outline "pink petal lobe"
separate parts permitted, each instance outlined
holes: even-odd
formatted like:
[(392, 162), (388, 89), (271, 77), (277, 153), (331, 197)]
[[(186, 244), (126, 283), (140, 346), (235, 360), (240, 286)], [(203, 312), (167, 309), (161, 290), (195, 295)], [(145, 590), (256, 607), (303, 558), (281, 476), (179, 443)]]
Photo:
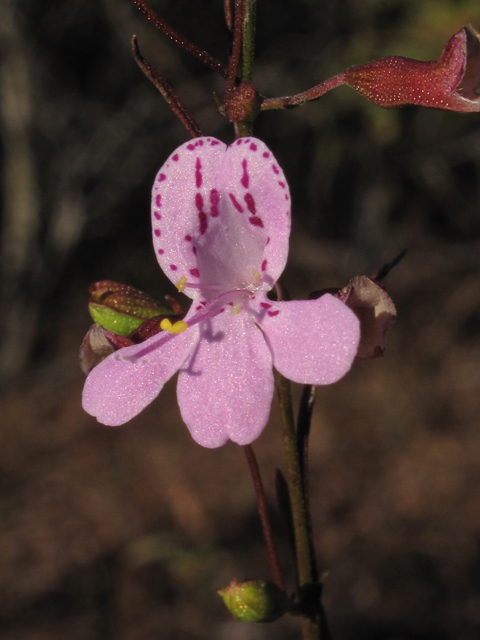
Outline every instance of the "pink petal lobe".
[(208, 231), (211, 209), (215, 209), (216, 195), (212, 194), (218, 182), (218, 174), (221, 170), (222, 160), (225, 154), (226, 145), (213, 138), (208, 137), (196, 139), (177, 148), (158, 172), (152, 191), (152, 220), (153, 242), (157, 259), (163, 271), (174, 284), (193, 270), (200, 270), (195, 251), (196, 240)]
[(174, 336), (162, 332), (140, 344), (125, 348), (115, 352), (92, 370), (85, 383), (82, 404), (86, 412), (95, 417), (100, 423), (110, 426), (117, 426), (125, 423), (142, 411), (148, 404), (154, 400), (170, 377), (180, 368), (198, 338), (198, 328), (192, 327), (185, 332)]
[(274, 388), (271, 353), (260, 330), (254, 324), (251, 317), (243, 312), (233, 317), (228, 311), (201, 326), (201, 340), (189, 359), (181, 369), (178, 380), (177, 395), (182, 416), (196, 442), (207, 448), (219, 447), (229, 439), (241, 445), (249, 444), (259, 436), (268, 420)]
[(282, 171), (270, 150), (261, 140), (254, 138), (242, 138), (240, 145), (238, 140), (227, 149), (222, 168), (222, 190), (229, 194), (231, 203), (235, 202), (242, 207), (242, 213), (235, 209), (236, 213), (255, 236), (262, 239), (263, 257), (256, 269), (260, 271), (263, 260), (267, 259), (265, 274), (275, 282), (281, 274), (285, 266), (288, 253), (288, 244), (291, 224), (290, 213), (291, 205), (288, 184)]
[(341, 302), (329, 293), (316, 300), (306, 301), (272, 302), (268, 299), (269, 309), (263, 308), (263, 318), (260, 323), (265, 332), (267, 340), (273, 352), (273, 364), (278, 371), (290, 380), (304, 384), (324, 385), (333, 383), (345, 375), (350, 368), (356, 354), (360, 336), (359, 323), (354, 313)]

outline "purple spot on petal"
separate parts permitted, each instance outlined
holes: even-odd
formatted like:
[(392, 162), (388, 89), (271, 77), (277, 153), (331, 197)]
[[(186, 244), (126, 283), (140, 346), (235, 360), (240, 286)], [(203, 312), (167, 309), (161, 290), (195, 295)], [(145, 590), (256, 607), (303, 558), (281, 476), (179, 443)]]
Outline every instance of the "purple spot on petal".
[(250, 139), (249, 138), (245, 138), (244, 140), (244, 144), (248, 144), (250, 141)]
[(253, 196), (249, 193), (247, 193), (244, 197), (244, 199), (247, 205), (249, 211), (250, 211), (254, 216), (256, 212), (255, 203)]
[(263, 222), (260, 217), (254, 216), (249, 218), (249, 222), (254, 226), (260, 227), (262, 228), (264, 227)]
[(190, 235), (186, 235), (184, 239), (185, 239), (185, 241), (189, 242), (193, 239), (192, 238)]
[(288, 194), (285, 194), (285, 200), (288, 201), (289, 199), (289, 198)]
[(177, 270), (177, 266), (174, 264), (170, 264), (170, 268), (172, 271), (176, 271)]
[(279, 170), (277, 166), (276, 165), (272, 165), (273, 172), (278, 175), (279, 174)]
[(193, 144), (189, 144), (188, 146), (187, 144), (187, 149), (192, 151), (193, 150), (195, 149), (195, 145)]
[(239, 145), (243, 144), (242, 143), (242, 140), (240, 139), (238, 140), (237, 140), (236, 144)]
[(228, 305), (233, 307), (234, 305), (234, 304), (231, 300), (228, 304)]
[(194, 268), (192, 269), (190, 269), (190, 274), (195, 277), (200, 277), (200, 274), (198, 269)]
[(161, 182), (165, 180), (166, 180), (166, 175), (162, 173), (158, 177), (158, 181)]
[(161, 235), (161, 231), (158, 229), (156, 229), (154, 230), (154, 234), (156, 237), (160, 237)]
[(261, 155), (265, 158), (271, 157), (269, 156), (271, 155), (267, 152), (265, 152)]
[(275, 310), (273, 311), (268, 311), (268, 315), (271, 317), (277, 316), (280, 312), (280, 310)]
[(202, 184), (202, 176), (201, 169), (202, 167), (200, 157), (197, 157), (196, 162), (195, 174), (196, 180), (196, 188), (200, 188)]
[(281, 187), (282, 188), (284, 189), (285, 187), (285, 183), (281, 181), (278, 182), (278, 183)]
[(216, 140), (214, 140), (210, 142), (211, 147), (212, 146), (215, 146), (219, 144), (220, 143)]
[(268, 245), (270, 241), (270, 237), (267, 237), (266, 245)]
[(163, 255), (164, 254), (164, 250), (162, 249), (158, 249), (158, 253), (159, 255)]
[(196, 193), (195, 199), (195, 203), (198, 211), (202, 211), (203, 209), (203, 197), (200, 193)]
[(243, 208), (242, 207), (237, 201), (232, 193), (230, 193), (229, 196), (231, 200), (233, 205), (237, 211), (242, 212), (243, 212)]
[(155, 202), (156, 202), (156, 206), (160, 208), (161, 206), (161, 194), (157, 194)]
[(157, 220), (161, 220), (161, 216), (159, 212), (155, 211), (154, 212), (154, 216)]
[(263, 260), (261, 268), (262, 271), (266, 271), (267, 265), (267, 260), (265, 260), (267, 259)]
[(246, 188), (248, 188), (249, 184), (249, 178), (247, 170), (247, 160), (245, 159), (242, 161), (243, 173), (241, 180), (241, 184)]
[(219, 194), (217, 190), (213, 188), (210, 192), (210, 200), (211, 206), (210, 215), (213, 217), (217, 217), (219, 214), (218, 206), (219, 202)]
[(271, 308), (272, 305), (268, 303), (263, 302), (259, 304), (261, 305), (260, 306), (265, 309), (267, 309)]
[(197, 311), (201, 310), (204, 308), (200, 305), (199, 305), (194, 309)]
[(223, 313), (225, 310), (225, 308), (221, 308), (221, 311), (220, 309), (219, 313)]
[(199, 140), (196, 144), (199, 144), (197, 145), (201, 147), (202, 145), (203, 147), (203, 140)]
[(193, 247), (192, 250), (195, 256), (196, 254), (197, 256), (197, 248), (195, 247)]
[(199, 211), (198, 215), (199, 219), (199, 229), (200, 235), (203, 235), (207, 229), (208, 224), (206, 215), (203, 211)]
[(249, 150), (256, 151), (257, 149), (257, 145), (255, 143), (251, 143), (249, 148), (251, 149)]
[(176, 155), (172, 156), (172, 160), (176, 162), (179, 160), (179, 156), (178, 154), (174, 154)]

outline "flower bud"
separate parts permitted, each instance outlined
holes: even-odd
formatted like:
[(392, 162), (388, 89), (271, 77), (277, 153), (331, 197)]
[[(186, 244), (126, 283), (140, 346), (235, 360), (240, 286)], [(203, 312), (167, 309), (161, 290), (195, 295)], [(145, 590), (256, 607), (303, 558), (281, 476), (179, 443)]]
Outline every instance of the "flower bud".
[(105, 358), (115, 351), (126, 346), (132, 345), (133, 341), (125, 337), (116, 335), (106, 330), (98, 324), (94, 324), (90, 328), (82, 342), (79, 353), (80, 367), (85, 375), (86, 375)]
[(261, 580), (251, 580), (238, 583), (234, 581), (227, 587), (223, 589), (218, 589), (217, 592), (223, 599), (225, 604), (234, 617), (238, 620), (248, 622), (263, 623), (272, 622), (278, 619), (286, 613), (288, 609), (288, 600), (286, 594), (273, 583)]
[(360, 321), (360, 328), (361, 336), (356, 358), (362, 360), (372, 359), (383, 355), (385, 348), (385, 336), (387, 331), (394, 323), (397, 315), (395, 305), (390, 297), (381, 286), (366, 276), (355, 276), (348, 285), (338, 292), (338, 297), (356, 314)]
[(480, 86), (480, 35), (471, 25), (467, 25), (451, 37), (437, 62), (424, 62), (400, 56), (390, 56), (361, 65), (351, 67), (345, 71), (345, 83), (367, 99), (380, 107), (391, 108), (409, 105), (416, 105), (460, 112), (480, 112), (480, 95), (476, 93)]
[(89, 310), (94, 322), (100, 325), (105, 329), (119, 336), (127, 336), (140, 327), (144, 321), (157, 316), (172, 315), (172, 310), (162, 305), (149, 295), (128, 285), (107, 280), (92, 284), (89, 289), (91, 296), (89, 303)]

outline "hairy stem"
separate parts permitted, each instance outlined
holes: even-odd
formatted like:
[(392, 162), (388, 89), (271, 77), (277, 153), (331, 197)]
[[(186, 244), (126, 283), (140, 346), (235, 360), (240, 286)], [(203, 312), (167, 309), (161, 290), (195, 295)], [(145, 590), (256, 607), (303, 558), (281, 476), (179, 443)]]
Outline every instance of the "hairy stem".
[(225, 65), (176, 31), (161, 18), (147, 3), (142, 0), (132, 0), (133, 4), (141, 10), (146, 15), (148, 20), (158, 29), (178, 46), (194, 56), (202, 62), (221, 75), (223, 77), (227, 79), (228, 71)]
[(193, 137), (200, 137), (202, 134), (199, 127), (190, 112), (181, 100), (176, 94), (163, 75), (142, 57), (139, 51), (136, 36), (132, 35), (132, 49), (134, 57), (138, 65), (146, 76), (154, 85), (158, 89), (173, 112), (180, 120), (188, 132)]
[(254, 60), (255, 42), (256, 10), (256, 0), (245, 0), (244, 6), (243, 25), (243, 48), (242, 55), (243, 59), (242, 72), (242, 81), (252, 81)]
[(243, 447), (253, 482), (257, 498), (258, 509), (267, 548), (268, 556), (272, 574), (275, 583), (280, 589), (285, 590), (284, 582), (279, 560), (278, 554), (273, 536), (266, 502), (266, 498), (262, 481), (257, 461), (253, 449), (249, 444)]
[(268, 99), (264, 99), (261, 106), (261, 110), (282, 109), (293, 108), (304, 104), (309, 101), (316, 100), (329, 91), (345, 83), (345, 75), (342, 73), (327, 80), (304, 92), (290, 96)]

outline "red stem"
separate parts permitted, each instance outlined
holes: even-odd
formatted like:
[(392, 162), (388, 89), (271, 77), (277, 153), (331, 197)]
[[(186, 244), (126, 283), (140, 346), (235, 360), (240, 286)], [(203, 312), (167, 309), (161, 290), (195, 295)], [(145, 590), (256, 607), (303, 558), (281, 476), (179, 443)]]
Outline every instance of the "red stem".
[(154, 85), (158, 89), (173, 112), (180, 120), (188, 132), (193, 138), (202, 136), (202, 134), (195, 120), (183, 102), (176, 94), (163, 75), (142, 57), (139, 51), (135, 34), (132, 38), (132, 51), (135, 59), (138, 65), (146, 76)]
[(287, 108), (291, 108), (299, 106), (309, 101), (315, 100), (319, 98), (327, 92), (345, 83), (345, 74), (343, 73), (329, 79), (302, 93), (284, 97), (268, 99), (264, 99), (261, 108), (263, 110)]
[(234, 88), (237, 77), (237, 73), (239, 64), (242, 45), (243, 31), (243, 0), (235, 0), (235, 8), (234, 31), (232, 53), (229, 62), (227, 81), (226, 94), (227, 96)]
[(250, 444), (243, 447), (253, 481), (254, 486), (257, 498), (258, 509), (261, 521), (264, 536), (266, 543), (269, 561), (273, 578), (275, 583), (280, 589), (285, 590), (284, 582), (277, 551), (272, 532), (267, 507), (265, 494), (261, 477), (255, 455)]
[(133, 4), (141, 10), (146, 15), (148, 20), (165, 35), (177, 45), (196, 57), (202, 62), (221, 75), (222, 77), (227, 78), (228, 74), (228, 70), (225, 65), (192, 42), (180, 34), (169, 25), (152, 9), (142, 0), (132, 0)]

